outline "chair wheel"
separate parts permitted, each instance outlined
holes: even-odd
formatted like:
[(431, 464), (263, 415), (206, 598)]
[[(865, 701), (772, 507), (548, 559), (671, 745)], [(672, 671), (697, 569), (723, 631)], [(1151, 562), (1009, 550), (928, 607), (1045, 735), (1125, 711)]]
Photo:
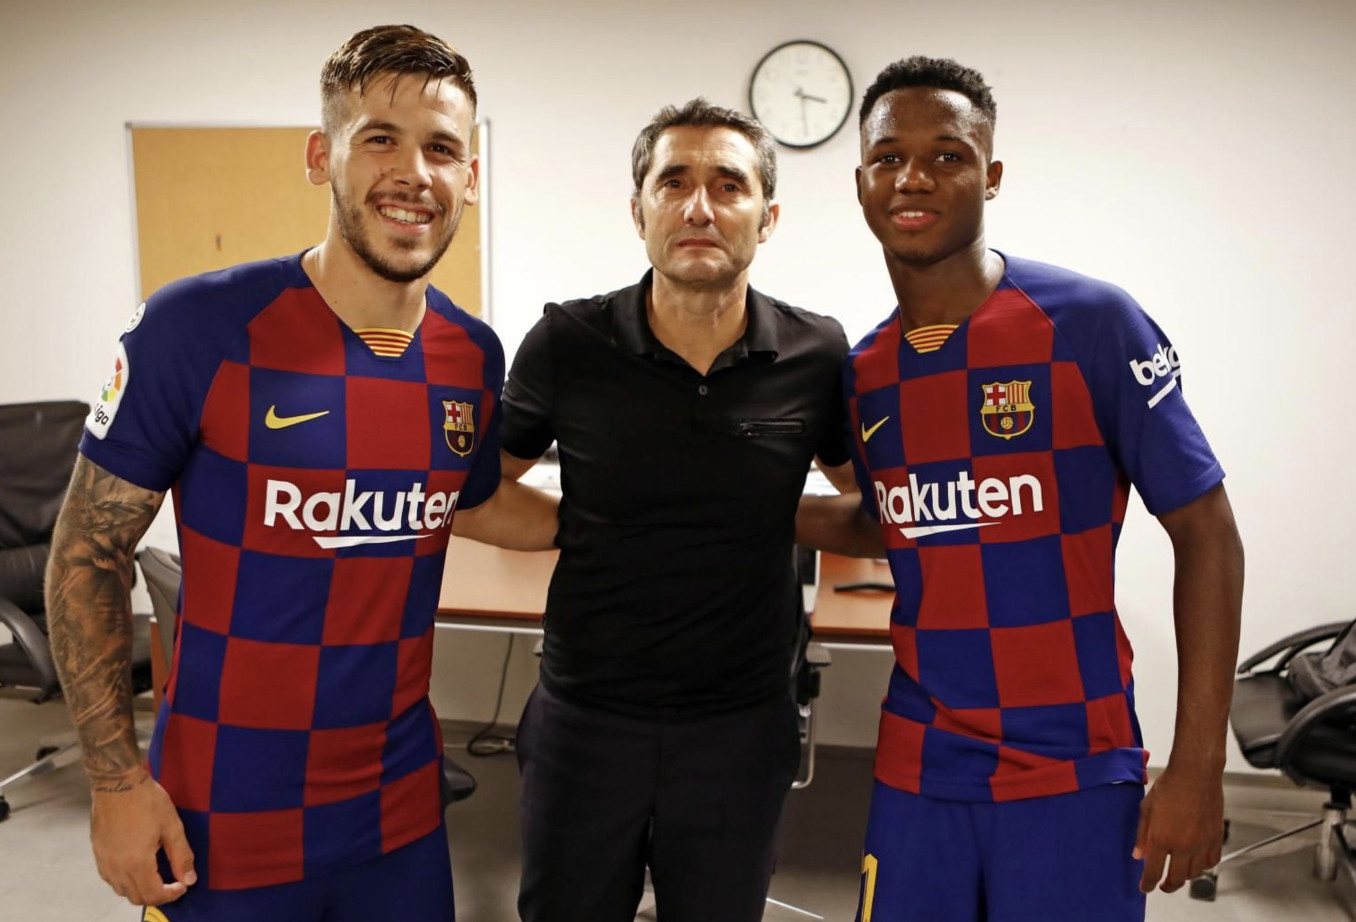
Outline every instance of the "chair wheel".
[(39, 761), (58, 751), (60, 747), (48, 745), (50, 746), (43, 746), (38, 749), (35, 756), (35, 761)]
[(4, 798), (0, 795), (0, 822), (2, 822), (9, 817), (10, 810), (10, 806)]
[(1191, 898), (1204, 901), (1214, 901), (1217, 888), (1217, 873), (1213, 871), (1208, 871), (1201, 876), (1190, 881), (1189, 891)]

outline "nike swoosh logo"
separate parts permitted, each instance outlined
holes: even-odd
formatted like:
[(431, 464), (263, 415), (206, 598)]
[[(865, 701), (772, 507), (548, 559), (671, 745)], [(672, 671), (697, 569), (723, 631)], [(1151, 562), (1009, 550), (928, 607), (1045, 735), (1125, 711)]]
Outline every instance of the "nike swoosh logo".
[(368, 544), (377, 544), (419, 540), (431, 536), (427, 534), (409, 534), (405, 535), (370, 535), (325, 537), (321, 536), (313, 536), (315, 541), (320, 547), (328, 549), (352, 547)]
[(891, 418), (887, 415), (869, 428), (866, 427), (864, 423), (861, 426), (861, 435), (863, 443), (868, 442), (872, 435)]
[(974, 523), (910, 527), (903, 527), (899, 529), (905, 538), (914, 539), (924, 536), (978, 528), (999, 524), (998, 522)]
[(271, 405), (268, 410), (265, 417), (265, 424), (267, 428), (276, 430), (286, 428), (330, 414), (329, 410), (312, 413), (286, 417), (281, 417), (276, 414), (276, 405)]

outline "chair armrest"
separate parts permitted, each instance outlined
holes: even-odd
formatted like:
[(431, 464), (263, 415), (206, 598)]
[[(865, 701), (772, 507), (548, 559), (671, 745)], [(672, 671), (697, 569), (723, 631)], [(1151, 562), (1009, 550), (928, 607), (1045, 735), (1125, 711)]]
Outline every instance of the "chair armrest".
[(38, 676), (38, 693), (33, 701), (40, 703), (54, 696), (60, 690), (60, 683), (50, 651), (48, 637), (33, 619), (8, 599), (0, 598), (0, 623), (12, 633), (17, 644), (24, 652)]
[(822, 643), (811, 642), (806, 645), (805, 656), (805, 663), (812, 668), (824, 668), (830, 666), (832, 662), (831, 651)]
[(47, 542), (17, 547), (0, 549), (0, 597), (8, 600), (22, 610), (31, 612), (40, 611), (44, 608), (43, 591), (46, 565), (51, 547)]
[(810, 642), (805, 647), (793, 679), (793, 694), (798, 705), (805, 706), (819, 696), (821, 689), (821, 671), (831, 665), (831, 653), (823, 644)]
[(1336, 622), (1310, 628), (1290, 635), (1277, 641), (1249, 657), (1238, 666), (1237, 673), (1241, 675), (1251, 672), (1258, 666), (1280, 653), (1285, 653), (1270, 670), (1279, 672), (1296, 654), (1320, 641), (1335, 638), (1350, 622)]
[(1315, 728), (1328, 719), (1348, 713), (1356, 712), (1356, 686), (1344, 686), (1334, 689), (1310, 701), (1292, 717), (1276, 744), (1275, 764), (1284, 771), (1295, 750)]

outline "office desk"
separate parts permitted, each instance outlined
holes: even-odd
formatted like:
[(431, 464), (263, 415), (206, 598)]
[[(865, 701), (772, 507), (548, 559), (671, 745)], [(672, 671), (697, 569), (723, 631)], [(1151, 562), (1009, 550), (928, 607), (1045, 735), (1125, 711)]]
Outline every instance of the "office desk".
[[(453, 536), (450, 543), (438, 607), (437, 623), (450, 628), (518, 633), (540, 633), (549, 580), (559, 552), (525, 552), (500, 549)], [(894, 594), (887, 592), (836, 593), (832, 587), (836, 584), (859, 582), (892, 582), (887, 565), (871, 560), (846, 558), (830, 554), (821, 554), (820, 585), (811, 619), (816, 641), (838, 648), (889, 644), (889, 614)]]

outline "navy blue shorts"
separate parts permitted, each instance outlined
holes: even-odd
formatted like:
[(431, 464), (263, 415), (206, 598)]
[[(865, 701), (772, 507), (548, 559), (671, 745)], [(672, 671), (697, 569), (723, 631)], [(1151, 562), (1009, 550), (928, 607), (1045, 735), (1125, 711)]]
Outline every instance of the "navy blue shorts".
[(372, 861), (298, 882), (244, 890), (211, 890), (192, 887), (178, 901), (143, 910), (142, 922), (345, 922), (370, 922), (381, 919), (398, 919), (404, 922), (452, 922), (455, 917), (449, 849), (444, 826), (430, 834)]
[(1000, 803), (975, 803), (939, 800), (904, 792), (876, 781), (866, 839), (857, 922), (1144, 922), (1145, 898), (1138, 888), (1144, 862), (1132, 858), (1144, 788), (1135, 784), (1112, 784), (1066, 794)]

